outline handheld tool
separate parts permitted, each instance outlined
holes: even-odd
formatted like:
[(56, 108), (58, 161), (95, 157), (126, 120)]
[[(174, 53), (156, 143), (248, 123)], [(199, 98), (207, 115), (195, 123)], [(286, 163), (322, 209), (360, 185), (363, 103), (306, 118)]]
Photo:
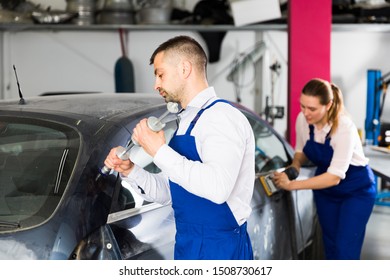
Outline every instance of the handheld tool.
[[(149, 128), (153, 131), (157, 132), (161, 130), (165, 127), (166, 123), (162, 122), (163, 119), (171, 113), (177, 113), (179, 110), (178, 104), (174, 102), (168, 102), (167, 105), (167, 111), (158, 118), (153, 116), (149, 117), (147, 120), (147, 124)], [(129, 159), (129, 153), (132, 148), (136, 145), (138, 145), (137, 141), (132, 137), (131, 142), (127, 148), (121, 147), (121, 146), (117, 148), (116, 153), (116, 154), (120, 159), (125, 160)], [(100, 172), (95, 180), (99, 179), (101, 175), (106, 175), (112, 170), (106, 166), (103, 166), (100, 170)]]
[[(271, 171), (266, 174), (259, 177), (259, 179), (265, 191), (268, 196), (272, 196), (272, 195), (280, 190), (281, 189), (277, 187), (273, 181), (273, 175), (274, 171)], [(299, 173), (296, 168), (295, 168), (291, 166), (287, 168), (282, 172), (286, 173), (289, 180), (294, 180), (298, 177)]]

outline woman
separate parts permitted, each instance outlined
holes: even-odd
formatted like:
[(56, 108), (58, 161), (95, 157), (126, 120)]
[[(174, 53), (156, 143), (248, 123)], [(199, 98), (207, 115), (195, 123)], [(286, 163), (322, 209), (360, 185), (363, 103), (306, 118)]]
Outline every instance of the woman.
[(296, 125), (297, 140), (296, 145), (296, 152), (291, 166), (299, 171), (302, 164), (309, 160), (318, 166), (314, 177), (304, 180), (290, 181), (285, 173), (274, 172), (274, 181), (279, 187), (288, 190), (313, 189), (319, 220), (322, 228), (326, 259), (359, 259), (364, 238), (366, 226), (374, 205), (376, 193), (376, 189), (373, 172), (368, 165), (368, 160), (365, 156), (356, 126), (347, 115), (344, 109), (341, 91), (337, 86), (322, 79), (312, 79), (304, 86), (300, 99), (301, 111), (297, 118)]

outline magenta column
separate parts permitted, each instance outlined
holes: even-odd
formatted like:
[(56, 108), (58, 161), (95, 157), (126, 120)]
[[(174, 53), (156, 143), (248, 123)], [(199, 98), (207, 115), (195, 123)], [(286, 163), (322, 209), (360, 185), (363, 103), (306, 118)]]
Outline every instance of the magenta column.
[(304, 84), (309, 80), (316, 77), (330, 80), (331, 38), (332, 14), (332, 0), (289, 0), (288, 33), (288, 57), (289, 61), (288, 66), (288, 114), (287, 139), (294, 147), (296, 139), (295, 130), (295, 121), (297, 116), (300, 111), (299, 97)]

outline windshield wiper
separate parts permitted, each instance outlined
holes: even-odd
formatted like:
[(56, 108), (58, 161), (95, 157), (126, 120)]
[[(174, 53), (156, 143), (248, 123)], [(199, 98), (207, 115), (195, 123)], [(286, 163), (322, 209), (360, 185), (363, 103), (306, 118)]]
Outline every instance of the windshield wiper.
[(0, 221), (0, 228), (18, 228), (20, 227), (20, 223), (18, 222), (12, 222), (4, 221)]

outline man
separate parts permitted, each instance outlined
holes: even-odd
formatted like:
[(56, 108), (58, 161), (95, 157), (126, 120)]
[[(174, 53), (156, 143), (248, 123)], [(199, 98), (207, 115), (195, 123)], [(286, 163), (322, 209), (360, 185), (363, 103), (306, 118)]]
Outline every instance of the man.
[(207, 57), (200, 44), (190, 37), (177, 36), (160, 45), (151, 56), (150, 63), (154, 65), (155, 81), (155, 88), (166, 101), (179, 103), (183, 110), (179, 113), (180, 121), (178, 129), (168, 145), (165, 140), (163, 131), (155, 132), (148, 128), (146, 118), (136, 125), (132, 136), (153, 159), (154, 163), (162, 170), (161, 174), (150, 174), (129, 160), (123, 161), (117, 157), (115, 147), (110, 153), (105, 161), (105, 165), (121, 173), (121, 177), (148, 200), (164, 204), (171, 203), (175, 213), (176, 229), (175, 259), (253, 259), (251, 243), (247, 232), (246, 221), (251, 212), (250, 202), (252, 197), (255, 177), (254, 160), (255, 147), (253, 134), (250, 124), (244, 115), (225, 100), (217, 98), (213, 87), (209, 87), (206, 75)]

